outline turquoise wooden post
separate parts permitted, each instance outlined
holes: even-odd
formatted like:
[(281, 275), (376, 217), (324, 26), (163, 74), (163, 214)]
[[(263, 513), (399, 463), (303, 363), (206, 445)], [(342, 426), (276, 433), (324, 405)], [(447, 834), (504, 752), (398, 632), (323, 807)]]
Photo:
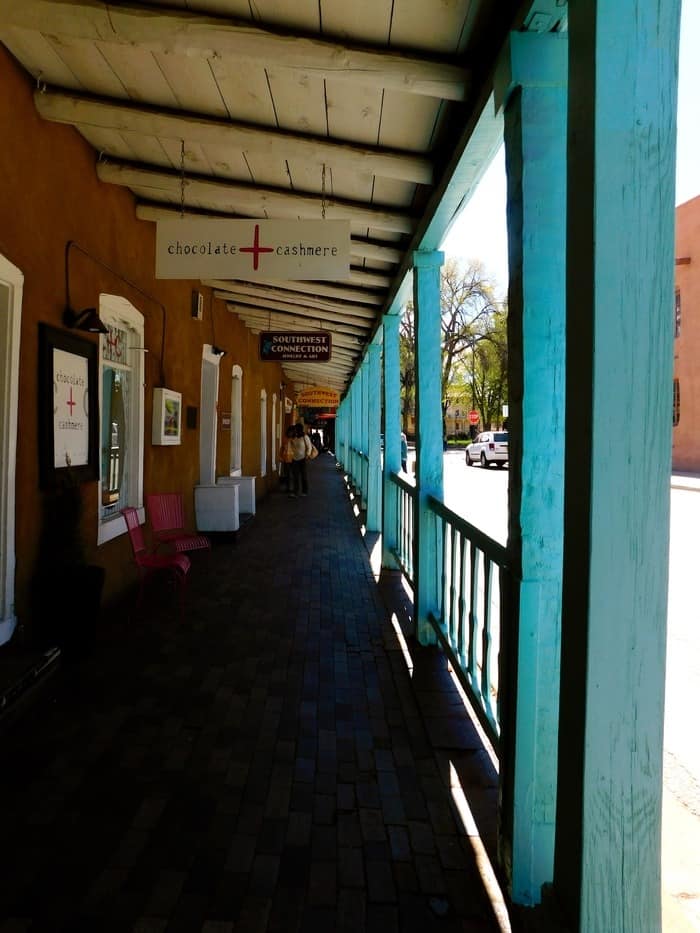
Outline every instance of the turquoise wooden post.
[(368, 393), (368, 382), (367, 357), (365, 356), (362, 361), (359, 372), (360, 398), (360, 446), (363, 456), (361, 463), (361, 506), (364, 511), (367, 506), (367, 473), (365, 458), (367, 454), (368, 444), (368, 412), (369, 408)]
[(355, 488), (360, 485), (359, 466), (359, 458), (357, 452), (361, 445), (361, 433), (360, 429), (361, 411), (361, 385), (360, 370), (355, 375), (351, 386), (352, 400), (352, 439), (351, 470), (352, 484)]
[(590, 0), (569, 4), (570, 69), (567, 280), (567, 368), (565, 526), (562, 617), (559, 770), (554, 884), (559, 901), (566, 905), (576, 929), (587, 931), (660, 931), (660, 866), (663, 714), (669, 532), (674, 269), (674, 176), (680, 0)]
[(397, 502), (396, 489), (390, 481), (391, 474), (399, 472), (401, 464), (400, 439), (400, 377), (399, 332), (400, 316), (396, 314), (386, 314), (383, 320), (383, 372), (384, 394), (384, 418), (385, 428), (383, 474), (382, 567), (396, 569), (397, 563), (394, 554), (398, 546), (397, 533)]
[(382, 506), (380, 434), (381, 433), (381, 347), (378, 343), (371, 343), (367, 351), (367, 390), (368, 408), (367, 427), (368, 431), (367, 446), (369, 464), (366, 525), (367, 531), (378, 532), (381, 528)]
[(346, 463), (345, 454), (345, 419), (346, 399), (343, 399), (339, 404), (336, 410), (336, 414), (334, 430), (334, 446), (336, 457), (336, 461), (345, 468)]
[(441, 576), (441, 551), (436, 545), (434, 519), (428, 508), (427, 499), (431, 495), (443, 501), (443, 451), (441, 389), (441, 333), (440, 270), (444, 257), (440, 251), (415, 251), (413, 255), (414, 284), (416, 394), (416, 490), (414, 536), (415, 557), (414, 568), (415, 585), (414, 596), (414, 609), (416, 620), (416, 631), (420, 644), (435, 644), (436, 636), (428, 620), (428, 613), (437, 608), (437, 597)]
[(553, 879), (559, 699), (564, 473), (564, 441), (566, 176), (567, 34), (513, 33), (507, 43), (497, 71), (495, 89), (497, 109), (505, 108), (504, 120), (508, 185), (509, 256), (509, 374), (510, 514), (509, 546), (521, 556), (517, 656), (517, 687), (514, 734), (504, 735), (501, 773), (510, 812), (504, 816), (504, 862), (510, 862), (511, 895), (514, 902), (529, 905), (540, 903), (542, 885)]

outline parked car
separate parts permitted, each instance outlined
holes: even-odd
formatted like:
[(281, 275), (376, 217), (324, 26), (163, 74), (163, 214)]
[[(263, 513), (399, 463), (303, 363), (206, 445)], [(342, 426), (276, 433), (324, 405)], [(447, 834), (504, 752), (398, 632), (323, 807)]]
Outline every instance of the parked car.
[(508, 431), (489, 431), (480, 433), (476, 438), (466, 449), (466, 464), (472, 466), (477, 460), (484, 469), (494, 463), (500, 468), (509, 460), (508, 447)]

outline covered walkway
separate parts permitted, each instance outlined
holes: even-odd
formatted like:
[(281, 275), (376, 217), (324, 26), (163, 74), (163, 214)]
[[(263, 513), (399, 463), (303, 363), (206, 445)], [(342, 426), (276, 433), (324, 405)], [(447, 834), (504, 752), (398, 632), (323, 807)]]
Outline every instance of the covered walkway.
[(60, 669), (3, 736), (0, 925), (2, 931), (279, 931), (487, 931), (507, 928), (507, 917), (490, 901), (483, 848), (464, 805), (463, 789), (489, 848), (495, 839), (496, 776), (435, 648), (419, 648), (409, 637), (412, 671), (393, 622), (404, 621), (397, 575), (377, 581), (334, 456), (324, 455), (310, 465), (310, 497), (290, 501), (282, 491), (270, 493), (237, 542), (218, 540), (210, 553), (195, 553), (185, 619), (179, 620), (172, 591), (152, 583), (140, 615), (128, 619), (116, 611), (102, 620), (95, 652)]

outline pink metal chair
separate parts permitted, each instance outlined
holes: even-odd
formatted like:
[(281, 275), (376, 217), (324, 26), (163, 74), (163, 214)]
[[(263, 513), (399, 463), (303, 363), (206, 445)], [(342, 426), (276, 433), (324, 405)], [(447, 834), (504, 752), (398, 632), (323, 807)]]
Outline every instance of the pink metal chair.
[(178, 493), (161, 493), (146, 495), (146, 508), (155, 539), (159, 543), (172, 545), (177, 553), (211, 548), (211, 542), (208, 536), (194, 532), (189, 532), (185, 529), (184, 508), (182, 496)]
[(141, 605), (145, 580), (157, 571), (167, 571), (173, 574), (179, 596), (181, 612), (184, 612), (184, 592), (188, 574), (191, 564), (189, 557), (185, 554), (174, 552), (158, 554), (148, 552), (136, 508), (130, 507), (121, 510), (127, 526), (135, 562), (139, 571), (140, 582), (137, 606)]

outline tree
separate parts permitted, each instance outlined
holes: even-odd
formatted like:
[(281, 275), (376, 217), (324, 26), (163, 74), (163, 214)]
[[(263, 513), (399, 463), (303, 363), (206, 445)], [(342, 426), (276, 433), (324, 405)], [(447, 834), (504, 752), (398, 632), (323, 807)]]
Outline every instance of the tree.
[(488, 331), (483, 333), (472, 349), (470, 377), (472, 396), (472, 406), (480, 412), (482, 427), (486, 429), (501, 421), (503, 404), (508, 401), (507, 382), (507, 310), (504, 308), (496, 310), (492, 316)]
[[(480, 262), (472, 262), (465, 268), (455, 258), (449, 258), (441, 270), (441, 309), (442, 355), (441, 388), (443, 431), (445, 436), (445, 416), (451, 401), (464, 394), (465, 372), (467, 382), (471, 384), (478, 370), (480, 378), (490, 381), (489, 371), (501, 361), (500, 338), (494, 337), (494, 320), (501, 314), (505, 326), (505, 314), (496, 301), (493, 284), (489, 281)], [(402, 317), (400, 332), (401, 379), (403, 405), (404, 431), (412, 407), (415, 384), (415, 360), (414, 349), (415, 333), (413, 304), (409, 302)], [(479, 354), (478, 366), (474, 354), (480, 342), (494, 340), (500, 349)], [(501, 398), (505, 399), (505, 370), (500, 371), (495, 381), (501, 384)], [(479, 389), (479, 396), (485, 398), (484, 389)], [(490, 401), (486, 409), (490, 413), (493, 405)], [(473, 403), (478, 403), (473, 392)], [(485, 410), (480, 407), (484, 419)]]
[(410, 313), (408, 310), (402, 315), (399, 332), (399, 347), (402, 427), (404, 433), (408, 433), (409, 419), (414, 410), (415, 374), (415, 332), (413, 310), (410, 304)]

